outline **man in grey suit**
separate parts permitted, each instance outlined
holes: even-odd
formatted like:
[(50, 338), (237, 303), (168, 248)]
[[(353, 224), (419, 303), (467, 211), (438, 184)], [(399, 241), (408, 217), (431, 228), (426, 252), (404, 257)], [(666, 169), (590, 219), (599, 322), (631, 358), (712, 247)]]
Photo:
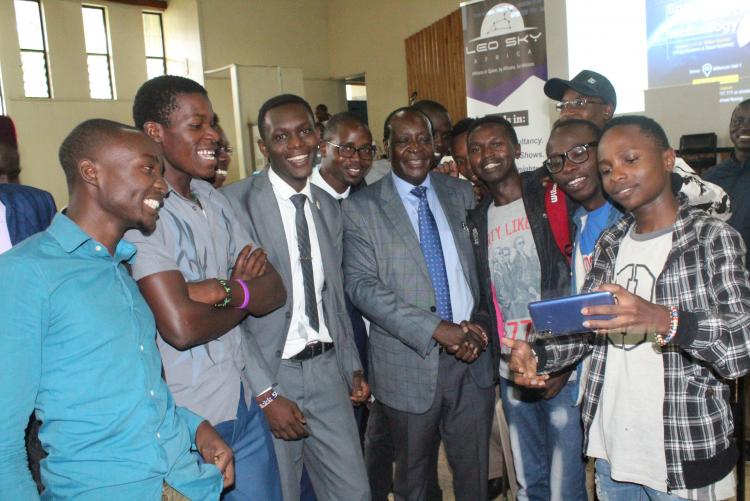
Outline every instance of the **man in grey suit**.
[(456, 500), (486, 500), (489, 437), (494, 396), (491, 354), (483, 351), (487, 346), (488, 314), (480, 296), (472, 247), (465, 224), (466, 211), (475, 204), (470, 183), (430, 171), (434, 148), (430, 121), (421, 111), (404, 107), (392, 113), (385, 122), (390, 129), (388, 148), (393, 172), (349, 198), (343, 203), (346, 289), (353, 303), (370, 321), (370, 378), (394, 440), (396, 459), (394, 490), (397, 499), (425, 500), (430, 451), (437, 440), (443, 440), (454, 477)]
[(278, 271), (289, 294), (285, 306), (263, 317), (249, 317), (244, 321), (246, 365), (253, 391), (265, 413), (275, 438), (274, 444), (281, 474), (283, 496), (286, 501), (299, 501), (300, 480), (304, 464), (319, 500), (369, 500), (370, 494), (351, 402), (362, 404), (369, 396), (369, 387), (364, 378), (345, 304), (341, 267), (342, 255), (342, 222), (339, 204), (324, 191), (308, 182), (319, 141), (310, 104), (296, 95), (281, 95), (268, 100), (260, 109), (258, 121), (261, 138), (257, 143), (271, 165), (266, 171), (222, 189), (254, 242), (266, 250), (269, 261)]

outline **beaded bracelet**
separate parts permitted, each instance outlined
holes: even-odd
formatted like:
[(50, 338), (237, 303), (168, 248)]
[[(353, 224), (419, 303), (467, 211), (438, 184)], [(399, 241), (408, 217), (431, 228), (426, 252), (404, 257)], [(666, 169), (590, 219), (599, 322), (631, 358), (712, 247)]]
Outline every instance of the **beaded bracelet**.
[(670, 318), (670, 327), (666, 335), (663, 336), (662, 334), (658, 333), (655, 334), (655, 342), (661, 346), (665, 346), (667, 344), (676, 336), (678, 328), (679, 320), (679, 315), (677, 307), (673, 306), (669, 306)]
[(250, 299), (250, 293), (246, 283), (242, 280), (238, 279), (233, 280), (240, 285), (243, 290), (244, 294), (244, 299), (241, 305), (234, 307), (240, 309), (244, 309), (248, 306)]
[(262, 409), (266, 407), (273, 401), (278, 397), (278, 394), (274, 389), (269, 396), (262, 400), (259, 404), (260, 409)]
[(226, 294), (224, 300), (218, 303), (214, 304), (214, 307), (223, 308), (228, 306), (232, 300), (232, 293), (231, 289), (226, 280), (216, 278), (216, 280), (224, 290)]

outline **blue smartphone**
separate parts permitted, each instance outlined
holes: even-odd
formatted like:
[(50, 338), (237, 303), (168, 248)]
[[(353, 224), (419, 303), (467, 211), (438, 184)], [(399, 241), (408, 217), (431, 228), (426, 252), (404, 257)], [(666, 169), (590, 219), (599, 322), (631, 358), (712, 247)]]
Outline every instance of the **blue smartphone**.
[(542, 335), (564, 335), (586, 332), (590, 331), (582, 325), (584, 320), (610, 320), (613, 315), (590, 315), (585, 317), (581, 313), (581, 309), (588, 306), (609, 305), (616, 305), (614, 295), (609, 292), (593, 292), (584, 294), (570, 296), (533, 302), (528, 305), (529, 312), (536, 332)]

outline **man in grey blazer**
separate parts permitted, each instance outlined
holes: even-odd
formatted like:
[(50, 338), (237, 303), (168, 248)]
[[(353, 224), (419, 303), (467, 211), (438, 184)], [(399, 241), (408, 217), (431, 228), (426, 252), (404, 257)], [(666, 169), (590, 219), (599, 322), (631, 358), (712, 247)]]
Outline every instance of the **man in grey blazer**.
[(265, 249), (269, 260), (278, 271), (289, 294), (284, 307), (262, 317), (249, 317), (244, 321), (246, 365), (253, 391), (265, 413), (273, 434), (285, 501), (299, 501), (302, 469), (306, 467), (319, 500), (369, 500), (370, 494), (351, 402), (364, 403), (369, 396), (369, 387), (364, 378), (345, 304), (341, 267), (342, 255), (342, 222), (339, 204), (321, 189), (307, 182), (319, 142), (310, 105), (299, 96), (281, 95), (267, 101), (260, 109), (258, 121), (261, 138), (257, 143), (271, 165), (264, 172), (223, 188), (241, 223), (256, 243)]
[(385, 122), (390, 131), (387, 147), (394, 170), (382, 179), (344, 201), (344, 268), (347, 292), (355, 306), (372, 322), (370, 333), (370, 376), (374, 393), (383, 410), (394, 441), (396, 458), (394, 489), (396, 499), (425, 500), (430, 451), (436, 441), (442, 438), (454, 476), (454, 491), (458, 500), (486, 500), (489, 437), (494, 396), (491, 354), (487, 352), (487, 310), (480, 298), (474, 255), (465, 222), (466, 212), (475, 203), (470, 183), (430, 171), (434, 148), (430, 121), (421, 111), (404, 107), (392, 113)]

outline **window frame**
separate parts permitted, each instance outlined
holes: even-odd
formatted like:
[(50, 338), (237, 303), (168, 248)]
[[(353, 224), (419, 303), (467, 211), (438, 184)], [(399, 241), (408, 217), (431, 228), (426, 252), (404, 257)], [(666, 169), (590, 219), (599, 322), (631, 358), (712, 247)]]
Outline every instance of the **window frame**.
[(106, 56), (110, 94), (110, 98), (95, 97), (91, 96), (91, 88), (89, 88), (89, 93), (90, 99), (100, 101), (116, 100), (114, 77), (114, 71), (112, 57), (112, 51), (109, 26), (107, 17), (107, 10), (105, 6), (93, 4), (83, 3), (81, 6), (81, 14), (83, 19), (84, 9), (95, 9), (101, 11), (105, 38), (106, 53), (96, 52), (90, 52), (85, 43), (85, 23), (84, 26), (84, 44), (85, 54), (87, 58), (87, 71), (88, 69), (88, 56)]
[[(16, 34), (19, 41), (19, 53), (21, 56), (25, 53), (30, 53), (43, 54), (47, 91), (47, 96), (30, 96), (26, 95), (26, 90), (24, 84), (24, 97), (28, 99), (53, 99), (53, 93), (50, 73), (49, 54), (49, 50), (47, 38), (47, 31), (43, 11), (43, 6), (41, 0), (14, 0), (14, 8), (16, 4), (16, 1), (20, 1), (30, 3), (35, 3), (37, 6), (37, 12), (40, 20), (42, 49), (26, 49), (21, 46), (21, 38), (19, 33)], [(15, 11), (16, 23), (16, 27), (18, 24), (18, 13)]]
[(148, 62), (151, 60), (159, 60), (162, 64), (162, 76), (167, 74), (166, 48), (165, 44), (164, 31), (163, 14), (162, 12), (146, 11), (142, 11), (142, 22), (146, 16), (149, 15), (157, 16), (159, 21), (159, 30), (161, 46), (163, 55), (161, 57), (149, 56), (147, 52), (147, 47), (145, 47), (145, 26), (144, 29), (144, 48), (146, 52), (145, 56), (147, 75), (148, 77)]

